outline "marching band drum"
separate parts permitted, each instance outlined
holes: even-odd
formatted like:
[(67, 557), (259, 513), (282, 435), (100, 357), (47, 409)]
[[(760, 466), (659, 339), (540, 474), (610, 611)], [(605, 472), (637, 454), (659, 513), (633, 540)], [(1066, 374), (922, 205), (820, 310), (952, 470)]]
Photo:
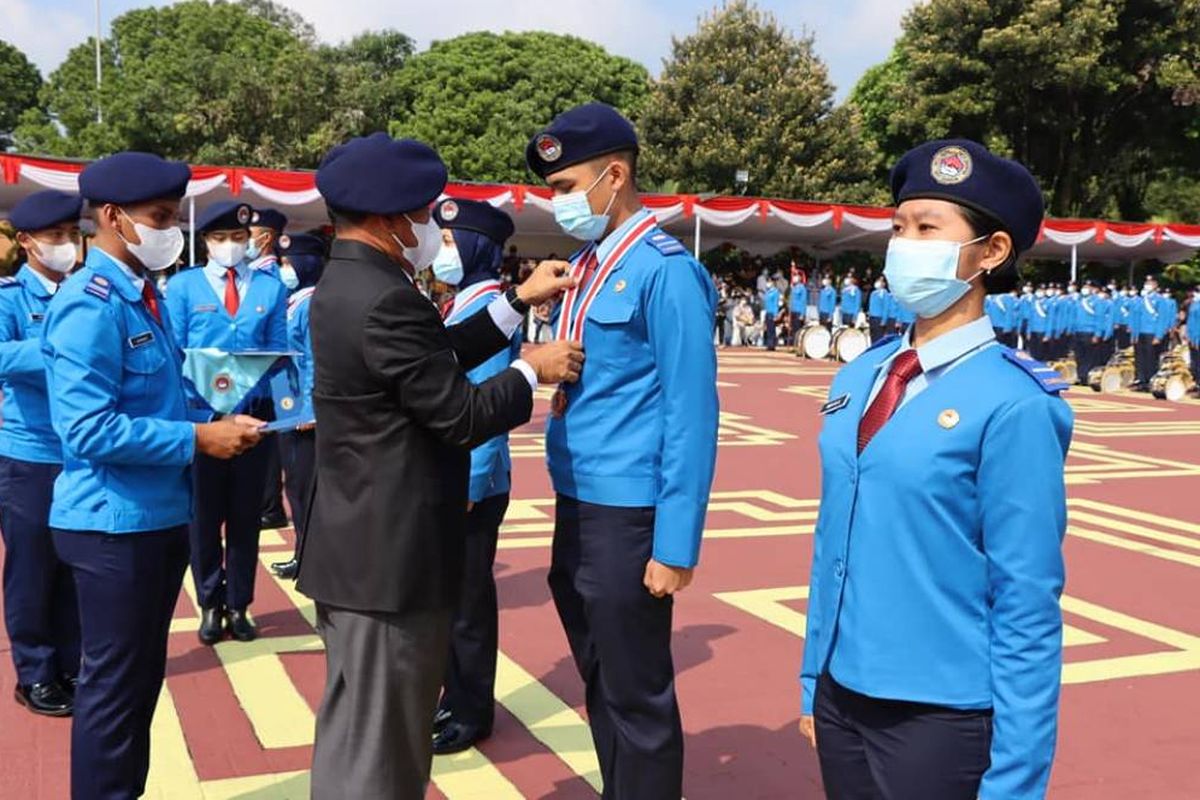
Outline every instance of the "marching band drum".
[(867, 332), (857, 327), (840, 327), (831, 332), (828, 328), (818, 324), (810, 324), (803, 329), (796, 340), (795, 354), (800, 357), (816, 360), (834, 359), (848, 364), (867, 350), (870, 342)]

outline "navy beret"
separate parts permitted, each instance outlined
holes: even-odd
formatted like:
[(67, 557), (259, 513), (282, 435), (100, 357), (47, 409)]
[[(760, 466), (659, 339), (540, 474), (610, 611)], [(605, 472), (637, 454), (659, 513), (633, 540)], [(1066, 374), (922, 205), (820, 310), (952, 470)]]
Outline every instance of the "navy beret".
[(184, 196), (192, 172), (186, 163), (165, 160), (156, 155), (133, 151), (119, 153), (96, 161), (85, 167), (79, 177), (80, 194), (93, 204), (111, 203), (119, 205), (128, 205), (165, 198), (180, 199)]
[(533, 136), (526, 148), (526, 158), (529, 168), (541, 178), (566, 168), (606, 154), (622, 151), (639, 151), (638, 138), (633, 125), (613, 107), (602, 103), (589, 103), (569, 110), (556, 117), (548, 127)]
[(288, 219), (286, 215), (272, 208), (259, 208), (253, 210), (251, 221), (250, 225), (272, 229), (277, 233), (282, 233), (285, 229), (288, 223)]
[(279, 244), (280, 255), (287, 256), (315, 255), (324, 257), (326, 253), (326, 241), (320, 237), (310, 234), (282, 235)]
[(427, 145), (411, 139), (396, 140), (384, 133), (374, 133), (367, 137), (355, 138), (331, 150), (320, 163), (316, 178), (317, 188), (329, 207), (338, 210), (368, 214), (393, 215), (425, 208), (441, 194), (448, 180), (447, 168), (435, 151)]
[(233, 201), (222, 201), (207, 207), (197, 218), (195, 231), (202, 234), (211, 231), (231, 230), (249, 227), (253, 212), (250, 205), (243, 202)]
[(1036, 241), (1044, 215), (1044, 199), (1040, 188), (1027, 168), (1017, 162), (994, 155), (981, 144), (967, 139), (929, 141), (909, 151), (896, 164), (891, 173), (891, 188), (895, 204), (909, 199), (926, 198), (946, 200), (975, 210), (996, 220), (1012, 235), (1017, 253), (1027, 251)]
[(515, 230), (513, 221), (507, 213), (493, 207), (489, 203), (469, 200), (445, 199), (434, 208), (434, 219), (441, 228), (458, 229), (474, 231), (486, 236), (499, 245), (503, 245)]
[(63, 222), (79, 222), (84, 198), (78, 195), (54, 190), (47, 190), (34, 193), (21, 200), (13, 209), (8, 218), (16, 231), (36, 231), (48, 228)]

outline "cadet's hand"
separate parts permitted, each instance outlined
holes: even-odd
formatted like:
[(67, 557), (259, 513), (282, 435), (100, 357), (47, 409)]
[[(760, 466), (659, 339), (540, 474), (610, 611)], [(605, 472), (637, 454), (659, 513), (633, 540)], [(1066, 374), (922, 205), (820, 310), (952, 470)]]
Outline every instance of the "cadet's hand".
[(802, 715), (799, 722), (799, 729), (802, 736), (808, 741), (811, 746), (815, 749), (817, 745), (816, 741), (815, 724), (814, 717), (810, 715)]
[(651, 558), (647, 564), (643, 581), (645, 586), (655, 598), (660, 598), (677, 593), (687, 587), (691, 583), (694, 570), (690, 568), (683, 568), (663, 564)]
[(547, 260), (540, 263), (531, 275), (517, 287), (517, 295), (520, 300), (532, 306), (538, 305), (556, 299), (562, 292), (576, 285), (576, 279), (569, 276), (570, 265), (567, 261)]
[(228, 459), (240, 454), (257, 444), (262, 438), (261, 429), (266, 423), (244, 414), (218, 420), (214, 422), (196, 425), (196, 449), (200, 452), (215, 458)]
[(560, 340), (532, 348), (521, 357), (535, 370), (540, 383), (559, 383), (564, 382), (573, 383), (577, 381), (584, 361), (584, 355), (581, 344), (577, 342)]

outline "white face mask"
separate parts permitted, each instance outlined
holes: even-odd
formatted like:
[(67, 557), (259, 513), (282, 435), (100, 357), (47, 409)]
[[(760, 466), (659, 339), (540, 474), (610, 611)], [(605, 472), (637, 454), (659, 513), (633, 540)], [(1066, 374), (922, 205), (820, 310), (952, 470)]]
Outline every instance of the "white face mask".
[(39, 262), (51, 270), (61, 274), (66, 274), (76, 265), (78, 253), (76, 245), (70, 242), (59, 244), (46, 243), (34, 238), (37, 248), (37, 254)]
[(166, 229), (156, 229), (135, 221), (122, 208), (121, 212), (132, 225), (140, 242), (136, 244), (130, 242), (118, 234), (129, 250), (149, 271), (161, 271), (173, 265), (183, 251), (185, 241), (182, 232), (178, 226), (173, 226)]
[(414, 222), (406, 213), (405, 218), (410, 223), (413, 234), (417, 239), (417, 245), (409, 248), (396, 234), (392, 234), (393, 239), (402, 247), (404, 258), (412, 265), (414, 272), (419, 272), (430, 266), (441, 245), (441, 229), (432, 218), (423, 223)]
[(294, 290), (299, 286), (299, 278), (294, 268), (289, 264), (286, 263), (279, 266), (279, 277), (287, 289)]
[(219, 265), (227, 269), (234, 267), (242, 262), (247, 255), (247, 243), (228, 240), (209, 244), (208, 249), (210, 258)]

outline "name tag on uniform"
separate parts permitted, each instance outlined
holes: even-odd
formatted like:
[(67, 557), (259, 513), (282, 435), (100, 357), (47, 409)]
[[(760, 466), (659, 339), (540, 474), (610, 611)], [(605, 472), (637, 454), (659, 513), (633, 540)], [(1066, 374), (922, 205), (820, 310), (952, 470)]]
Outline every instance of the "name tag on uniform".
[(154, 334), (150, 331), (145, 332), (134, 336), (128, 339), (128, 342), (131, 348), (138, 348), (148, 344), (154, 340)]
[(40, 322), (44, 320), (44, 314), (42, 313), (30, 312), (29, 317), (32, 322)]
[(213, 312), (217, 311), (217, 305), (213, 304), (206, 304), (202, 305), (198, 305), (193, 308), (193, 313)]
[(845, 394), (830, 400), (823, 405), (820, 410), (820, 414), (825, 415), (834, 413), (846, 407), (849, 403), (851, 398), (849, 394)]

